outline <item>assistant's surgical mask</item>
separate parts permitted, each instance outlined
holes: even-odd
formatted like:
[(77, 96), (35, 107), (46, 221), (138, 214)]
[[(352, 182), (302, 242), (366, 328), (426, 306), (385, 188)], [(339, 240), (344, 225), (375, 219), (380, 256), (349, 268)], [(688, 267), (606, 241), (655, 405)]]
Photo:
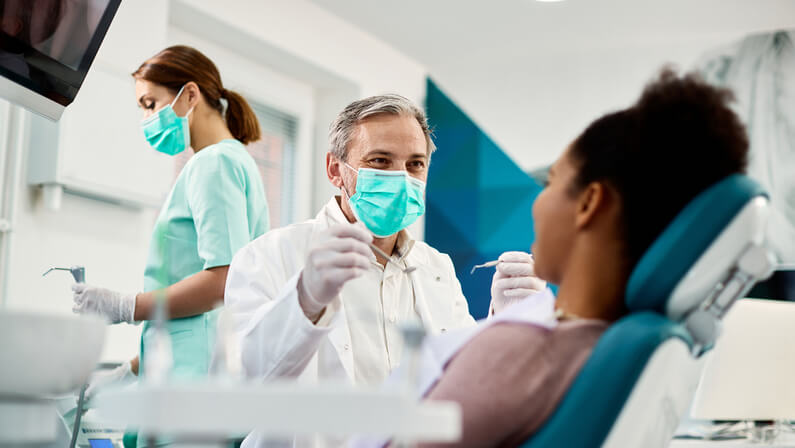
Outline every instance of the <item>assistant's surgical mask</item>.
[(190, 137), (188, 117), (194, 109), (192, 107), (184, 117), (177, 116), (173, 107), (186, 86), (184, 84), (172, 102), (159, 110), (156, 113), (142, 121), (141, 126), (145, 137), (150, 146), (159, 152), (173, 156), (183, 151), (190, 146)]
[(342, 188), (348, 199), (351, 208), (357, 220), (362, 222), (372, 232), (374, 236), (383, 238), (394, 234), (404, 229), (416, 221), (425, 211), (425, 183), (411, 176), (405, 171), (394, 171), (365, 168), (356, 169), (343, 162), (345, 166), (353, 171), (357, 171), (356, 192), (353, 196), (349, 196), (345, 188)]

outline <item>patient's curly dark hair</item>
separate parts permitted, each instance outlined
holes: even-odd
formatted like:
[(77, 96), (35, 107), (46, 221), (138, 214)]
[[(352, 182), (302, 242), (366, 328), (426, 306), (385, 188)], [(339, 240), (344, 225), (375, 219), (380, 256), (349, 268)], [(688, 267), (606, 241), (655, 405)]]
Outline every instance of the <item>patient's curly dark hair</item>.
[(745, 129), (739, 118), (728, 106), (735, 99), (731, 91), (707, 85), (696, 73), (679, 77), (671, 68), (664, 68), (656, 79), (647, 85), (639, 100), (630, 108), (603, 116), (587, 127), (571, 146), (570, 153), (575, 164), (580, 164), (574, 187), (578, 191), (593, 181), (604, 181), (616, 189), (621, 198), (624, 241), (630, 270), (662, 231), (687, 203), (710, 185), (732, 174), (744, 172), (747, 166), (748, 140)]

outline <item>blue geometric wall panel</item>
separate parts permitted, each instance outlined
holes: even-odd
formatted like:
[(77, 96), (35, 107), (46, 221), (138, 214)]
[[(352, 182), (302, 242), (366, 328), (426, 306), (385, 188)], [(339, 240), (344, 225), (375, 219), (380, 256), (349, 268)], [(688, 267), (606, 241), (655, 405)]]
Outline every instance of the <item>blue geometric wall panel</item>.
[(472, 266), (496, 259), (502, 252), (516, 250), (529, 251), (534, 238), (532, 218), (532, 204), (542, 187), (522, 170), (429, 78), (427, 82), (426, 108), (437, 148), (430, 165), (426, 195), (425, 239), (432, 247), (450, 255), (473, 316), (479, 319), (487, 315), (490, 299), (490, 287), (494, 269), (481, 269), (470, 275)]

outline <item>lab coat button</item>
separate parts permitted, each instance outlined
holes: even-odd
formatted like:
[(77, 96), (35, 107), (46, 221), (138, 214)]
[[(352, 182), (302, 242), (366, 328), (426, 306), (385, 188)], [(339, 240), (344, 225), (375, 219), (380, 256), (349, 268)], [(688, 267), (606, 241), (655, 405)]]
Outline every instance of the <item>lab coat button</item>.
[(348, 351), (350, 348), (349, 344), (345, 344), (343, 348), (344, 348), (345, 351)]
[(441, 328), (441, 333), (445, 333), (447, 330), (446, 328)]
[(436, 276), (435, 279), (437, 282), (441, 280), (440, 276)]

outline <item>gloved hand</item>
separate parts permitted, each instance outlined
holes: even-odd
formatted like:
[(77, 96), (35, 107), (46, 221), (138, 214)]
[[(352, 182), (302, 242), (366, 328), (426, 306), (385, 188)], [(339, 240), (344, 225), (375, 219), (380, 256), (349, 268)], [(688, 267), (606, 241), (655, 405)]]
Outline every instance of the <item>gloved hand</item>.
[(491, 303), (490, 316), (504, 309), (513, 303), (535, 293), (542, 291), (546, 286), (546, 282), (535, 276), (534, 269), (534, 260), (530, 254), (523, 252), (505, 252), (499, 258), (500, 262), (496, 267), (496, 271), (493, 277), (491, 291)]
[(133, 322), (136, 302), (136, 294), (126, 294), (102, 288), (95, 287), (82, 283), (77, 283), (72, 286), (74, 304), (72, 309), (74, 313), (79, 314), (93, 313), (101, 315), (110, 321), (110, 323)]
[(351, 224), (347, 223), (333, 226), (326, 230), (315, 247), (310, 249), (305, 266), (301, 274), (298, 287), (299, 302), (308, 318), (313, 319), (317, 318), (328, 304), (337, 297), (343, 286), (346, 282), (361, 275), (368, 268), (372, 251), (368, 245), (372, 240), (372, 236), (361, 223)]
[(131, 363), (128, 360), (121, 365), (111, 370), (103, 371), (94, 374), (85, 393), (85, 398), (88, 399), (92, 398), (97, 391), (112, 384), (121, 383), (128, 383), (136, 380), (137, 376), (132, 372)]

